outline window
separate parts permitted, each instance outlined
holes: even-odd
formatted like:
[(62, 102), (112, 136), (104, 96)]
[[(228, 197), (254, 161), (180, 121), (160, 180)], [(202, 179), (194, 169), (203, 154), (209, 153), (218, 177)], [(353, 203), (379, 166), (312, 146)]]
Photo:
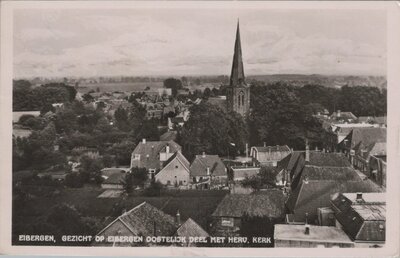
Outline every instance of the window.
[(229, 227), (233, 227), (234, 225), (234, 219), (232, 218), (222, 218), (221, 223), (222, 226)]
[(175, 168), (178, 169), (178, 165), (176, 165)]
[(140, 159), (140, 154), (135, 154), (134, 157), (134, 159)]

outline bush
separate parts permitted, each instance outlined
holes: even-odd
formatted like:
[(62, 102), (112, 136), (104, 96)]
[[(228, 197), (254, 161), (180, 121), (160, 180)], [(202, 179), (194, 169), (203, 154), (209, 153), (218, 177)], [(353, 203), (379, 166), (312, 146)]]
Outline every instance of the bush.
[(159, 181), (152, 181), (149, 187), (145, 189), (144, 195), (150, 197), (160, 196), (162, 191), (164, 187)]
[(84, 180), (81, 174), (79, 173), (71, 173), (67, 175), (65, 181), (65, 185), (72, 188), (79, 188), (83, 187), (84, 183)]

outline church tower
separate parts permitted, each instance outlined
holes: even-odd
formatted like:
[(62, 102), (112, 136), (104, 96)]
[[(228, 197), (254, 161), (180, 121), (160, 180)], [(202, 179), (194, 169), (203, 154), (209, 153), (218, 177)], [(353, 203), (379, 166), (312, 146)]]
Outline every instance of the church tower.
[(240, 36), (239, 22), (238, 20), (236, 35), (232, 67), (230, 79), (230, 84), (227, 90), (227, 100), (228, 110), (236, 112), (245, 117), (249, 114), (250, 108), (250, 87), (246, 84), (245, 80), (243, 63), (242, 58), (242, 54)]

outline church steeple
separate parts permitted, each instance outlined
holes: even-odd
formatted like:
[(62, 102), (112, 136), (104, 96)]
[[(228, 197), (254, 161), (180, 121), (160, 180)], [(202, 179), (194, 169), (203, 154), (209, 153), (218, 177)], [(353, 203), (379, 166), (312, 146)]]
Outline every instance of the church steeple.
[(240, 36), (239, 20), (238, 19), (237, 26), (236, 37), (234, 49), (234, 53), (232, 67), (230, 81), (230, 86), (233, 86), (232, 87), (245, 85), (245, 80), (243, 64), (242, 58), (242, 54)]

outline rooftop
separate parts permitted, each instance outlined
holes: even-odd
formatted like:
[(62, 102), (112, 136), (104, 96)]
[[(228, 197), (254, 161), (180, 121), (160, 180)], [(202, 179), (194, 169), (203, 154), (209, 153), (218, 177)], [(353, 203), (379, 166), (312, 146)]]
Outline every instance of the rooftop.
[(239, 218), (245, 215), (253, 216), (268, 217), (275, 218), (283, 216), (284, 212), (284, 202), (285, 196), (281, 190), (269, 190), (261, 193), (253, 194), (230, 194), (225, 196), (212, 215), (212, 216), (217, 217), (235, 217)]
[(321, 226), (309, 225), (309, 234), (305, 234), (305, 225), (285, 224), (276, 224), (275, 229), (274, 236), (275, 240), (286, 240), (309, 241), (321, 242), (342, 243), (352, 243), (351, 239), (348, 237), (344, 231), (338, 228), (329, 226)]

